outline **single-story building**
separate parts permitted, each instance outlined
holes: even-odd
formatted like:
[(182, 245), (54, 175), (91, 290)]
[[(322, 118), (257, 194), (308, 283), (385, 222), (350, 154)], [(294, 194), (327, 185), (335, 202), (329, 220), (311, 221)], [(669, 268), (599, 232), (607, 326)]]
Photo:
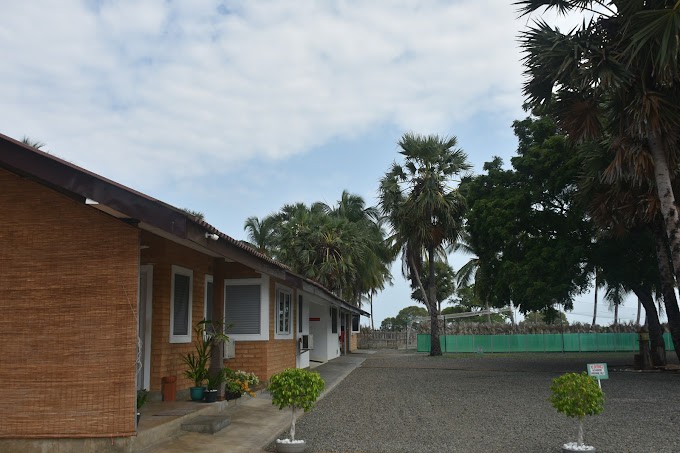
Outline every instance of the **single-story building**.
[[(263, 380), (288, 367), (308, 367), (311, 361), (327, 361), (355, 348), (359, 317), (368, 313), (343, 301), (325, 288), (184, 211), (0, 134), (0, 284), (3, 315), (0, 320), (0, 382), (5, 393), (0, 405), (0, 452), (19, 445), (22, 451), (39, 451), (47, 445), (76, 443), (94, 450), (125, 451), (136, 432), (136, 389), (146, 388), (159, 397), (163, 378), (175, 376), (179, 396), (193, 384), (184, 377), (181, 355), (194, 349), (193, 326), (202, 319), (226, 319), (232, 347), (225, 347), (224, 366), (254, 372)], [(308, 341), (312, 335), (312, 349), (301, 347)]]

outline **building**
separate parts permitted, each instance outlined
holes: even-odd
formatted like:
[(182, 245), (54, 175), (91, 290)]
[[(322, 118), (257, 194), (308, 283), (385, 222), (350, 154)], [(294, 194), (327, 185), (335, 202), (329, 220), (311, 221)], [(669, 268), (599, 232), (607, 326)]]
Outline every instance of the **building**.
[[(0, 404), (0, 452), (8, 445), (19, 446), (24, 451), (36, 451), (55, 442), (124, 452), (136, 432), (136, 389), (145, 388), (160, 396), (162, 377), (176, 376), (179, 395), (183, 396), (192, 383), (184, 377), (181, 355), (194, 349), (192, 326), (202, 319), (227, 319), (233, 348), (225, 348), (225, 366), (254, 372), (263, 380), (288, 367), (308, 367), (310, 360), (327, 361), (352, 348), (351, 336), (342, 333), (358, 329), (359, 316), (369, 314), (344, 302), (328, 290), (186, 212), (0, 134), (0, 283), (3, 313), (0, 323), (0, 381), (7, 394)], [(313, 334), (313, 350), (302, 349), (303, 335)]]

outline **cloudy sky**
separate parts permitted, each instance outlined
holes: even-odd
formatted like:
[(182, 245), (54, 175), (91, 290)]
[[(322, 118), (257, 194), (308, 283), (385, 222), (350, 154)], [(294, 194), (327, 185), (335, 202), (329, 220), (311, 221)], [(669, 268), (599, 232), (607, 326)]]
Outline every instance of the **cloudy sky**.
[[(522, 117), (522, 70), (516, 38), (528, 19), (518, 19), (512, 2), (501, 0), (278, 1), (48, 0), (4, 3), (0, 27), (0, 132), (17, 139), (27, 136), (45, 143), (48, 152), (173, 205), (203, 212), (208, 222), (235, 238), (246, 239), (242, 224), (248, 216), (267, 216), (286, 203), (323, 201), (332, 205), (346, 189), (374, 205), (378, 181), (398, 156), (396, 142), (405, 131), (456, 137), (477, 171), (495, 154), (508, 161), (517, 148), (510, 123)], [(375, 324), (411, 304), (409, 290), (395, 265), (395, 285), (374, 298)], [(590, 298), (578, 303), (570, 319), (586, 322), (593, 316)], [(636, 304), (629, 302), (621, 311), (626, 320), (635, 316)], [(603, 323), (614, 316), (601, 308)], [(454, 258), (454, 266), (465, 261), (465, 257)]]

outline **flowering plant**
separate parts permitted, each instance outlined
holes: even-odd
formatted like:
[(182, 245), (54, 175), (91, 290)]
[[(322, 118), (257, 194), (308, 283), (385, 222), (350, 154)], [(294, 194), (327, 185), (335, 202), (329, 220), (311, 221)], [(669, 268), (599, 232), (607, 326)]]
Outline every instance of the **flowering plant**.
[(227, 368), (225, 368), (225, 387), (227, 392), (242, 394), (246, 393), (254, 397), (256, 396), (252, 388), (260, 382), (258, 377), (253, 373), (240, 370), (235, 371)]

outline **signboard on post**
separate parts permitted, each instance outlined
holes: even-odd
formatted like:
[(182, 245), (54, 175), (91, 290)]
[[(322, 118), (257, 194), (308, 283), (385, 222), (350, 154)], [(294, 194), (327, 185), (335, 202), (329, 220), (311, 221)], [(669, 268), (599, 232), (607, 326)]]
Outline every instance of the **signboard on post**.
[(599, 380), (604, 379), (608, 379), (608, 369), (606, 363), (595, 363), (591, 364), (587, 364), (588, 371), (588, 375), (595, 378)]
[(597, 379), (601, 388), (601, 379), (608, 379), (608, 369), (606, 363), (594, 363), (592, 364), (587, 364), (588, 375)]

